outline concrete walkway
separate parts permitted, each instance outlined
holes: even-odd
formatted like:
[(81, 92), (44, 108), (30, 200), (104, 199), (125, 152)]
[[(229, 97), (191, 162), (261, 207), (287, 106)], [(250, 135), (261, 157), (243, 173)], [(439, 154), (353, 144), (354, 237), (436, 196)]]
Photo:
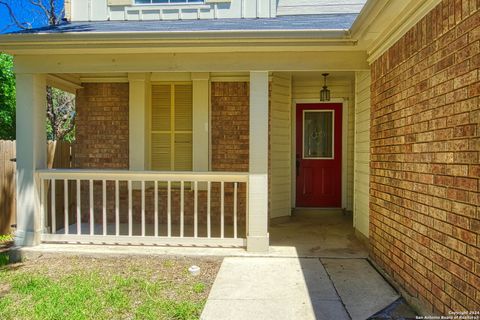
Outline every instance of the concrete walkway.
[[(226, 257), (223, 262), (211, 291), (201, 318), (205, 320), (216, 319), (276, 319), (329, 319), (365, 319), (386, 307), (397, 299), (398, 295), (368, 263), (365, 259), (328, 259), (324, 262), (316, 258)], [(324, 265), (328, 266), (327, 270)]]

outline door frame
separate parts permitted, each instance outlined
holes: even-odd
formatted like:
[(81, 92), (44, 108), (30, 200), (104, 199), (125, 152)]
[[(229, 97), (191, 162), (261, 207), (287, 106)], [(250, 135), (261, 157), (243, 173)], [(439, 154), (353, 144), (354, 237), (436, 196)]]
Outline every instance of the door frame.
[(342, 173), (341, 178), (341, 205), (343, 209), (347, 209), (347, 179), (348, 175), (347, 168), (347, 157), (348, 149), (347, 145), (348, 139), (347, 140), (348, 130), (348, 100), (341, 98), (336, 98), (329, 101), (321, 101), (318, 99), (295, 99), (292, 101), (291, 132), (291, 164), (292, 162), (291, 171), (291, 182), (292, 180), (291, 191), (292, 196), (291, 199), (292, 203), (291, 204), (292, 208), (296, 208), (296, 166), (294, 165), (296, 160), (296, 116), (297, 104), (324, 104), (337, 103), (342, 104), (342, 162), (341, 169)]

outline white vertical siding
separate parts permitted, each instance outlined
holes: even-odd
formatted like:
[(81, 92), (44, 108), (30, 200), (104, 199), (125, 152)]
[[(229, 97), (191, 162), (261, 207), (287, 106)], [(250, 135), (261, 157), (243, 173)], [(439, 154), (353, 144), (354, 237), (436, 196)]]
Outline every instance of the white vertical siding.
[(71, 21), (104, 21), (108, 19), (107, 0), (71, 0)]
[(291, 117), (291, 75), (287, 73), (273, 73), (271, 82), (270, 141), (270, 159), (271, 163), (270, 172), (270, 200), (271, 198), (270, 217), (273, 218), (291, 215)]
[[(331, 75), (328, 79), (327, 84), (331, 92), (331, 99), (345, 99), (347, 102), (348, 125), (347, 132), (347, 172), (342, 174), (346, 174), (347, 179), (346, 186), (346, 210), (353, 211), (353, 159), (354, 155), (353, 151), (354, 135), (354, 97), (354, 79), (348, 79), (336, 80)], [(304, 79), (296, 80), (294, 75), (293, 79), (292, 96), (292, 100), (302, 100), (304, 99), (319, 100), (321, 87), (323, 84), (323, 78)], [(294, 110), (296, 106), (292, 106)]]
[(324, 14), (347, 13), (359, 13), (367, 0), (278, 0), (277, 15), (288, 15), (311, 14)]
[(116, 5), (107, 5), (107, 0), (72, 0), (72, 12), (71, 21), (112, 20), (174, 20), (232, 18), (267, 18), (275, 16), (276, 9), (273, 4), (273, 0), (234, 0), (224, 2), (212, 3), (204, 3), (156, 5), (133, 5), (134, 0), (129, 1), (127, 0), (111, 1), (108, 3)]
[(354, 190), (355, 194), (354, 201), (354, 227), (360, 232), (367, 237), (369, 236), (369, 190), (370, 158), (370, 82), (371, 80), (369, 71), (364, 71), (360, 72), (356, 72), (355, 91), (356, 100), (355, 111), (355, 175)]

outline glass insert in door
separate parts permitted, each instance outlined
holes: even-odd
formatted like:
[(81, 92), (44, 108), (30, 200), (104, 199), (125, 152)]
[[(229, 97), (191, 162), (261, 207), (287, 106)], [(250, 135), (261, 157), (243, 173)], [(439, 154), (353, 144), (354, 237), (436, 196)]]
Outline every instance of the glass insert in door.
[(334, 110), (305, 110), (304, 115), (303, 124), (304, 128), (303, 133), (303, 159), (334, 159), (333, 148), (334, 136), (333, 132), (334, 128), (333, 129)]

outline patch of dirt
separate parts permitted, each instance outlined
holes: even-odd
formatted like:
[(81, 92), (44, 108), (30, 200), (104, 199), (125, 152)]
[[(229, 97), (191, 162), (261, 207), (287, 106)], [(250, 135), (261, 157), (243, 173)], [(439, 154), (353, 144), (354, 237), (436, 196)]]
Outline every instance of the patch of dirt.
[(1, 298), (6, 295), (6, 294), (10, 292), (11, 288), (10, 284), (0, 284), (0, 298)]
[[(88, 273), (93, 272), (103, 277), (107, 277), (120, 276), (125, 278), (130, 277), (142, 278), (154, 282), (160, 281), (175, 286), (181, 286), (187, 284), (202, 283), (206, 286), (200, 298), (206, 299), (220, 267), (222, 258), (188, 257), (139, 256), (123, 257), (98, 257), (51, 255), (45, 255), (35, 259), (7, 265), (6, 268), (12, 271), (21, 267), (21, 273), (41, 274), (53, 279), (62, 277), (70, 274), (82, 272)], [(188, 272), (188, 268), (193, 265), (199, 266), (201, 271), (199, 275), (193, 276)], [(168, 298), (175, 299), (175, 290), (171, 290)], [(0, 286), (0, 298), (2, 295), (2, 289)]]

